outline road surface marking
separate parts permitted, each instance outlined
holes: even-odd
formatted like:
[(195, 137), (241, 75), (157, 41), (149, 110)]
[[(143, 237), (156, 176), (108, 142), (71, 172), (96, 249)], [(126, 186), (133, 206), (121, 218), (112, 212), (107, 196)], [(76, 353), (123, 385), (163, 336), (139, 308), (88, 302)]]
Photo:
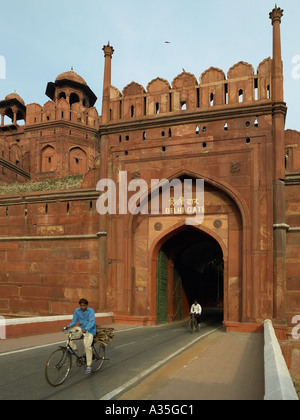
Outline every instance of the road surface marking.
[(112, 399), (134, 385), (141, 380), (163, 365), (176, 356), (184, 351), (198, 341), (211, 334), (214, 332), (219, 330), (219, 328), (216, 328), (201, 336), (195, 339), (194, 340), (168, 356), (151, 367), (136, 376), (121, 386), (100, 398), (100, 400), (110, 400)]
[(131, 342), (129, 343), (128, 343), (115, 347), (115, 349), (119, 349), (130, 345), (132, 344), (136, 344), (136, 342)]
[[(6, 356), (19, 353), (30, 351), (32, 350), (44, 348), (52, 346), (59, 345), (66, 343), (66, 340), (63, 340), (63, 341), (51, 343), (43, 345), (26, 348), (12, 351), (7, 352), (3, 353), (0, 353), (0, 357), (2, 356)], [(144, 327), (133, 327), (135, 328), (130, 328), (122, 330), (116, 331), (114, 332), (117, 333), (124, 332), (142, 328)]]

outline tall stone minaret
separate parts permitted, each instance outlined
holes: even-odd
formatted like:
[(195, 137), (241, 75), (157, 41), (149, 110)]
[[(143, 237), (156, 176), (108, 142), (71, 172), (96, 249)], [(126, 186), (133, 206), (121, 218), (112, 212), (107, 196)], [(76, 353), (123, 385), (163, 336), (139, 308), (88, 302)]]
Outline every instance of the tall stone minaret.
[(104, 75), (103, 86), (103, 91), (102, 114), (102, 125), (108, 124), (110, 112), (109, 106), (110, 98), (111, 74), (111, 66), (112, 56), (114, 52), (114, 50), (112, 46), (111, 47), (108, 41), (108, 45), (104, 46), (103, 48), (105, 59)]
[(280, 32), (281, 19), (284, 11), (276, 6), (270, 14), (270, 19), (272, 20), (273, 30), (273, 48), (272, 71), (272, 101), (274, 105), (273, 108), (273, 128), (275, 151), (274, 161), (275, 165), (274, 170), (274, 177), (277, 179), (284, 179), (285, 175), (285, 163), (284, 130), (286, 111), (286, 107), (284, 102), (283, 85), (283, 67), (281, 51), (281, 30)]
[(283, 15), (283, 10), (276, 5), (272, 12), (270, 14), (270, 19), (272, 20), (273, 30), (273, 67), (272, 71), (273, 75), (273, 102), (283, 102), (283, 70), (281, 50), (281, 32), (280, 27), (281, 23), (281, 19)]
[[(107, 215), (100, 215), (99, 224), (99, 231), (98, 235), (99, 239), (99, 311), (106, 311), (106, 296), (107, 274), (107, 223), (108, 225)], [(110, 97), (111, 75), (111, 62), (114, 51), (113, 47), (109, 44), (103, 47), (105, 59), (103, 89), (102, 114), (101, 126), (105, 125), (109, 122), (110, 114)], [(108, 170), (108, 144), (109, 140), (107, 134), (102, 134), (100, 138), (100, 179), (106, 179), (109, 177)]]
[(280, 27), (283, 14), (283, 10), (276, 5), (270, 15), (273, 27), (273, 48), (272, 71), (272, 90), (271, 95), (273, 107), (272, 106), (273, 118), (273, 199), (273, 207), (274, 213), (273, 217), (274, 261), (274, 307), (273, 316), (276, 322), (286, 324), (286, 307), (285, 303), (286, 285), (286, 234), (288, 227), (286, 223), (285, 192), (285, 120), (287, 109), (284, 102), (283, 85), (283, 67), (281, 49), (281, 34)]

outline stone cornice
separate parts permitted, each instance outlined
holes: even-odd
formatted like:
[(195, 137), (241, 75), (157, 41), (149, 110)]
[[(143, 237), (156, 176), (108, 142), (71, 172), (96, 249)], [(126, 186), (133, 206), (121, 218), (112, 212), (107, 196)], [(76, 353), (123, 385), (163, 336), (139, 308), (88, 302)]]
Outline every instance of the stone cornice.
[(276, 114), (280, 113), (286, 116), (287, 112), (287, 107), (285, 102), (277, 102), (272, 105), (272, 109), (273, 115)]
[(289, 227), (288, 233), (289, 232), (290, 232), (293, 233), (291, 232), (298, 233), (299, 232), (300, 234), (300, 227)]
[(0, 206), (20, 205), (24, 204), (35, 203), (44, 203), (65, 201), (84, 200), (96, 200), (99, 196), (99, 192), (96, 191), (96, 189), (90, 189), (86, 190), (75, 190), (55, 191), (41, 192), (29, 193), (11, 194), (13, 195), (0, 196)]
[(25, 128), (25, 132), (27, 132), (45, 129), (50, 128), (56, 128), (62, 126), (69, 128), (74, 128), (85, 131), (89, 131), (95, 134), (97, 133), (97, 132), (96, 128), (88, 126), (88, 125), (76, 123), (70, 121), (64, 120), (55, 120), (51, 121), (47, 121), (39, 123), (35, 123), (30, 125), (26, 125)]
[(0, 235), (0, 242), (9, 242), (30, 241), (44, 241), (65, 240), (85, 240), (98, 239), (99, 237), (98, 232), (97, 234), (85, 235), (67, 235), (45, 236), (28, 236), (2, 237)]
[(300, 185), (300, 172), (296, 172), (292, 173), (286, 173), (285, 180), (285, 185)]
[(134, 131), (141, 130), (141, 128), (146, 129), (185, 124), (192, 124), (207, 123), (213, 121), (254, 116), (269, 114), (273, 115), (273, 108), (276, 112), (279, 108), (281, 112), (286, 112), (286, 107), (282, 104), (278, 104), (274, 109), (274, 104), (271, 102), (266, 102), (247, 106), (237, 106), (233, 107), (227, 106), (214, 107), (213, 109), (186, 111), (184, 112), (180, 111), (168, 114), (150, 117), (146, 115), (144, 118), (114, 122), (104, 125), (99, 129), (98, 133), (100, 136), (128, 131)]
[(31, 177), (29, 173), (21, 168), (2, 158), (0, 158), (0, 166), (2, 166), (23, 177), (29, 180)]

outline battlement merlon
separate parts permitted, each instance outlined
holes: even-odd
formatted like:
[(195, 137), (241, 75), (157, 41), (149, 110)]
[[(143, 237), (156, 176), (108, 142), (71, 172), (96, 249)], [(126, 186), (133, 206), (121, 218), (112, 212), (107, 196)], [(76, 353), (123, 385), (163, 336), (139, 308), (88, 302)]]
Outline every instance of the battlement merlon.
[(223, 71), (215, 67), (211, 67), (203, 72), (198, 80), (193, 74), (186, 72), (179, 74), (170, 85), (168, 81), (159, 77), (151, 81), (146, 88), (136, 82), (132, 82), (123, 89), (122, 93), (115, 87), (110, 84), (109, 107), (109, 118), (106, 123), (115, 123), (127, 120), (131, 121), (143, 118), (160, 116), (175, 113), (184, 113), (202, 111), (211, 111), (232, 106), (237, 107), (243, 107), (251, 105), (258, 105), (272, 102), (272, 61), (270, 57), (260, 62), (256, 74), (252, 65), (241, 61), (230, 68), (226, 76)]

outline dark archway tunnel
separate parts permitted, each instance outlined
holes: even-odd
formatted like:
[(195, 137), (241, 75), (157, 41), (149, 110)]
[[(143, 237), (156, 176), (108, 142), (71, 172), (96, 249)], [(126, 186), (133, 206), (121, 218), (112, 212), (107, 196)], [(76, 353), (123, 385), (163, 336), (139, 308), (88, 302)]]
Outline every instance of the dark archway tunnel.
[(203, 314), (202, 319), (209, 320), (210, 317), (221, 322), (223, 318), (224, 282), (223, 278), (224, 266), (222, 249), (216, 240), (207, 234), (200, 230), (192, 227), (184, 226), (172, 238), (168, 239), (162, 247), (158, 258), (157, 281), (158, 285), (157, 290), (157, 314), (159, 323), (164, 322), (172, 315), (172, 320), (178, 320), (183, 319), (189, 314), (190, 306), (196, 298), (203, 308)]

